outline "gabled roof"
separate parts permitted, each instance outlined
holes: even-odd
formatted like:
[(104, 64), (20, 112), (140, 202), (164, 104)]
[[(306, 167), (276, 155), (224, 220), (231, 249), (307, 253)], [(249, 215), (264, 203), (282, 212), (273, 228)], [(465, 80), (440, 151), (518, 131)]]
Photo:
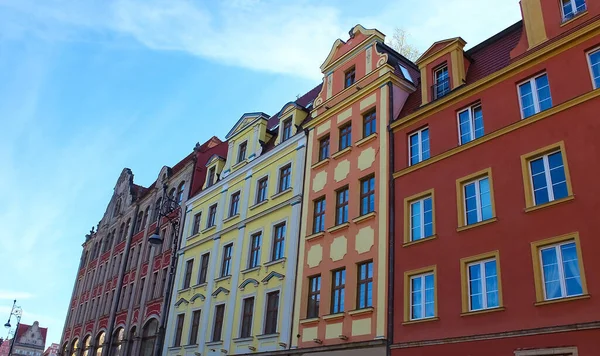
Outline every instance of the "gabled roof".
[(462, 38), (458, 37), (454, 37), (436, 42), (427, 49), (415, 62), (417, 65), (422, 62), (429, 58), (443, 49), (455, 43), (460, 43), (463, 47), (466, 43)]
[(242, 115), (242, 116), (228, 133), (225, 138), (228, 140), (236, 133), (246, 128), (254, 123), (259, 120), (264, 120), (269, 121), (270, 116), (262, 112), (254, 112), (252, 113), (246, 113)]
[(205, 166), (207, 167), (213, 164), (215, 161), (220, 160), (225, 161), (226, 159), (226, 158), (217, 154), (213, 154), (207, 161), (206, 165)]
[[(352, 49), (347, 47), (344, 52), (340, 50), (347, 42), (344, 41), (338, 38), (334, 43), (326, 59), (320, 68), (322, 73), (323, 73), (344, 54)], [(374, 36), (380, 40), (380, 41), (384, 41), (385, 36), (384, 34), (375, 29), (365, 29), (362, 25), (358, 24), (352, 28), (349, 32), (350, 39), (353, 39), (357, 34), (361, 34), (365, 36), (365, 39), (369, 37)], [(352, 47), (352, 48), (356, 48), (356, 46)]]

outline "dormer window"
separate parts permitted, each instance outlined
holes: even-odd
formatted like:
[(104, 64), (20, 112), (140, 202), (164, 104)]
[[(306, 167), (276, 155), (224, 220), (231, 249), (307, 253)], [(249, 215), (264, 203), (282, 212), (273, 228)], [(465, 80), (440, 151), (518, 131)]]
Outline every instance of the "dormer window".
[(586, 10), (586, 4), (585, 0), (561, 0), (561, 5), (563, 17), (563, 21), (566, 21), (574, 17), (578, 14)]
[(433, 100), (438, 99), (446, 95), (450, 92), (450, 85), (447, 65), (444, 65), (434, 70), (434, 76), (433, 74), (434, 82), (432, 88), (433, 96)]
[(284, 121), (283, 122), (282, 137), (281, 142), (283, 142), (289, 139), (292, 135), (292, 116)]
[(245, 160), (246, 158), (247, 144), (247, 140), (239, 145), (238, 152), (237, 163), (239, 163)]
[(216, 171), (215, 167), (211, 167), (209, 170), (208, 174), (207, 183), (207, 187), (208, 187), (212, 186), (215, 182), (215, 175)]
[(344, 84), (345, 82), (345, 88), (347, 88), (354, 84), (355, 80), (355, 68), (354, 66), (345, 72), (345, 79)]

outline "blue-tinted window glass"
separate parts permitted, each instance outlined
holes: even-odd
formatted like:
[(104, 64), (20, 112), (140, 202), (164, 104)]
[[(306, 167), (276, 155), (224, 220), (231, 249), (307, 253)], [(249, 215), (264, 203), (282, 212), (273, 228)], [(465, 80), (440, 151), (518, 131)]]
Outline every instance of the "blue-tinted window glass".
[(593, 80), (595, 85), (595, 88), (600, 88), (600, 50), (590, 54), (590, 62)]
[(549, 84), (547, 75), (543, 75), (535, 79), (537, 90), (540, 112), (552, 107), (552, 101), (551, 97)]
[(526, 118), (536, 113), (533, 94), (531, 82), (528, 82), (520, 85), (519, 89), (521, 102), (522, 112), (523, 118)]

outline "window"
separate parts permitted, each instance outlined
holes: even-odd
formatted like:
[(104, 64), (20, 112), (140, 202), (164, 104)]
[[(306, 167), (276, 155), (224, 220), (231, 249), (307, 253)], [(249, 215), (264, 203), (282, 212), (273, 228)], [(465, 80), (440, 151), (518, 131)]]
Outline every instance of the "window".
[(208, 172), (208, 173), (207, 183), (206, 186), (209, 187), (216, 183), (215, 182), (216, 169), (215, 167), (211, 167)]
[(254, 297), (250, 297), (243, 300), (242, 317), (241, 330), (240, 334), (240, 338), (246, 338), (251, 337), (253, 315)]
[(221, 272), (221, 277), (223, 277), (231, 275), (231, 270), (230, 272), (231, 266), (232, 250), (233, 244), (229, 244), (223, 247), (223, 256)]
[(309, 289), (307, 309), (307, 318), (315, 318), (319, 317), (320, 294), (321, 286), (321, 276), (317, 275), (309, 278)]
[(374, 211), (375, 203), (375, 180), (374, 176), (370, 176), (361, 180), (361, 190), (360, 197), (361, 201), (360, 208), (360, 214), (363, 215), (370, 213)]
[(264, 177), (264, 178), (259, 179), (257, 183), (257, 187), (256, 204), (260, 203), (267, 200), (267, 196), (268, 192), (267, 193), (268, 183), (268, 177)]
[(284, 244), (286, 229), (285, 223), (275, 226), (274, 238), (272, 256), (271, 260), (274, 261), (278, 260), (284, 257)]
[(409, 154), (410, 166), (418, 163), (429, 158), (430, 156), (430, 147), (429, 132), (428, 128), (424, 128), (414, 133), (409, 136)]
[(345, 286), (345, 277), (346, 273), (345, 268), (332, 271), (332, 277), (333, 281), (332, 286), (332, 291), (331, 312), (332, 314), (344, 312)]
[(460, 186), (462, 199), (459, 203), (463, 216), (459, 221), (459, 226), (463, 226), (475, 224), (493, 218), (495, 215), (493, 201), (493, 196), (491, 176), (491, 169), (487, 169), (473, 175), (459, 179), (457, 182), (457, 187)]
[(201, 310), (194, 310), (192, 314), (192, 322), (190, 332), (189, 341), (188, 345), (196, 345), (197, 343), (199, 326), (201, 313)]
[(367, 137), (375, 133), (376, 133), (376, 111), (374, 110), (370, 112), (363, 116), (363, 137)]
[(564, 144), (563, 141), (532, 153), (524, 155), (521, 157), (527, 208), (537, 206), (561, 199), (565, 199), (572, 196), (572, 192), (567, 160), (566, 160)]
[(347, 88), (353, 84), (354, 84), (355, 80), (355, 68), (354, 66), (349, 69), (350, 70), (345, 71), (345, 77), (344, 84), (344, 88)]
[(574, 17), (579, 13), (586, 11), (586, 4), (585, 0), (561, 0), (562, 16), (563, 14), (563, 21), (566, 21)]
[(497, 308), (502, 306), (502, 296), (500, 283), (501, 279), (499, 260), (499, 251), (482, 254), (477, 256), (461, 259), (462, 312), (465, 313), (487, 309)]
[(191, 235), (194, 235), (198, 233), (200, 228), (201, 217), (201, 213), (198, 213), (194, 215), (193, 220), (192, 231)]
[(142, 230), (143, 224), (142, 225), (144, 213), (143, 211), (140, 211), (137, 217), (135, 225), (135, 231), (136, 233)]
[[(140, 287), (139, 286), (138, 293), (136, 299), (136, 305), (140, 305), (144, 290), (145, 278), (141, 278), (139, 283)], [(106, 300), (108, 297), (108, 292), (106, 295)]]
[(185, 189), (185, 182), (181, 182), (179, 186), (178, 185), (177, 196), (177, 203), (180, 204), (182, 203)]
[(238, 214), (240, 195), (240, 191), (236, 192), (231, 195), (229, 213), (229, 217), (232, 217)]
[(207, 275), (209, 264), (209, 259), (210, 253), (206, 253), (201, 256), (200, 271), (199, 270), (198, 284), (201, 284), (206, 283)]
[(181, 346), (181, 340), (185, 315), (186, 314), (179, 314), (178, 316), (177, 314), (176, 330), (174, 342), (173, 346)]
[(260, 262), (260, 253), (261, 241), (262, 233), (258, 233), (254, 234), (251, 236), (251, 240), (250, 253), (248, 267), (249, 269), (252, 268), (259, 266)]
[(547, 74), (544, 74), (534, 77), (519, 85), (519, 90), (522, 118), (526, 118), (552, 107), (552, 101)]
[(283, 142), (289, 139), (292, 135), (292, 119), (291, 117), (283, 121), (282, 136), (281, 142)]
[(450, 92), (450, 84), (447, 64), (442, 66), (434, 71), (433, 99), (433, 101), (446, 95)]
[(215, 226), (215, 222), (217, 210), (217, 204), (215, 204), (211, 206), (210, 205), (209, 210), (207, 222), (207, 228), (209, 228)]
[(279, 299), (280, 291), (275, 291), (273, 292), (267, 293), (267, 306), (265, 327), (264, 334), (273, 334), (277, 333), (277, 323), (278, 315)]
[(325, 231), (325, 218), (326, 204), (326, 200), (323, 196), (314, 202), (314, 214), (313, 229), (313, 233), (317, 233)]
[(225, 307), (224, 303), (219, 305), (215, 306), (215, 317), (213, 328), (212, 338), (211, 341), (215, 342), (217, 341), (221, 341), (221, 339), (223, 323)]
[(373, 264), (372, 260), (367, 262), (364, 262), (358, 265), (358, 281), (357, 304), (357, 309), (367, 308), (373, 306), (372, 300), (373, 294)]
[(348, 208), (349, 190), (348, 186), (347, 186), (337, 191), (336, 208), (336, 225), (340, 225), (346, 223), (348, 220)]
[(238, 164), (246, 159), (247, 144), (247, 141), (244, 142), (239, 145), (238, 151), (237, 162)]
[(569, 234), (531, 243), (534, 268), (534, 272), (536, 289), (536, 300), (540, 302), (584, 295), (588, 294), (580, 247), (579, 236), (576, 232)]
[(155, 208), (153, 212), (153, 221), (157, 221), (160, 215), (162, 198), (158, 198), (155, 204)]
[(352, 145), (351, 132), (351, 125), (350, 123), (340, 127), (339, 132), (339, 151), (341, 151), (351, 146)]
[(484, 129), (483, 120), (482, 109), (480, 105), (476, 105), (463, 110), (458, 113), (459, 136), (459, 144), (463, 144), (467, 143), (484, 135)]
[(600, 88), (600, 49), (599, 49), (589, 53), (588, 58), (592, 77), (594, 90), (595, 89)]
[(193, 266), (193, 259), (186, 261), (185, 272), (184, 276), (183, 289), (186, 289), (190, 287), (191, 278)]
[(417, 241), (434, 235), (435, 231), (433, 206), (434, 200), (434, 190), (430, 190), (405, 199), (405, 235), (404, 242), (407, 243)]
[(281, 168), (279, 174), (279, 185), (278, 192), (282, 192), (285, 190), (289, 189), (291, 186), (291, 164), (287, 164), (287, 165)]
[[(330, 139), (329, 135), (327, 135), (319, 140), (319, 161), (322, 161), (328, 158), (329, 158), (329, 153)], [(600, 68), (599, 71), (600, 73)]]
[(435, 267), (421, 270), (405, 273), (405, 288), (408, 287), (408, 293), (406, 293), (406, 300), (409, 302), (408, 309), (405, 305), (405, 319), (408, 315), (407, 321), (431, 318), (435, 317), (437, 313), (436, 306), (435, 279)]

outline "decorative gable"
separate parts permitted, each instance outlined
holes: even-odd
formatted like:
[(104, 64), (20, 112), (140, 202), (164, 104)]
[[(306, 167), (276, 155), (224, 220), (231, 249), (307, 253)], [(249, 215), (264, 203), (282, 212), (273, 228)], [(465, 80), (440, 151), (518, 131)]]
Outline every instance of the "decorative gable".
[(227, 295), (231, 292), (227, 289), (223, 287), (220, 287), (212, 293), (212, 297), (215, 298), (221, 293), (225, 293)]
[(308, 114), (306, 110), (294, 102), (290, 102), (283, 107), (279, 114), (278, 135), (276, 142), (276, 144), (279, 144), (290, 138), (295, 135), (300, 131), (300, 126)]
[(239, 289), (243, 291), (248, 284), (253, 284), (255, 287), (259, 285), (259, 283), (256, 279), (250, 278), (249, 278), (245, 280), (240, 284)]
[(282, 280), (286, 277), (285, 276), (281, 274), (274, 271), (271, 271), (261, 282), (264, 284), (268, 284), (269, 281), (273, 278), (279, 278), (277, 279)]
[(175, 304), (174, 306), (177, 308), (183, 304), (189, 304), (189, 303), (186, 299), (182, 298), (180, 298)]
[(206, 173), (206, 177), (204, 185), (201, 189), (205, 189), (217, 183), (221, 175), (226, 162), (224, 158), (218, 155), (214, 155), (207, 161), (206, 168), (207, 168)]
[(205, 296), (203, 294), (199, 293), (195, 294), (190, 300), (191, 303), (193, 303), (198, 299), (200, 299), (200, 301), (204, 301), (205, 300)]

